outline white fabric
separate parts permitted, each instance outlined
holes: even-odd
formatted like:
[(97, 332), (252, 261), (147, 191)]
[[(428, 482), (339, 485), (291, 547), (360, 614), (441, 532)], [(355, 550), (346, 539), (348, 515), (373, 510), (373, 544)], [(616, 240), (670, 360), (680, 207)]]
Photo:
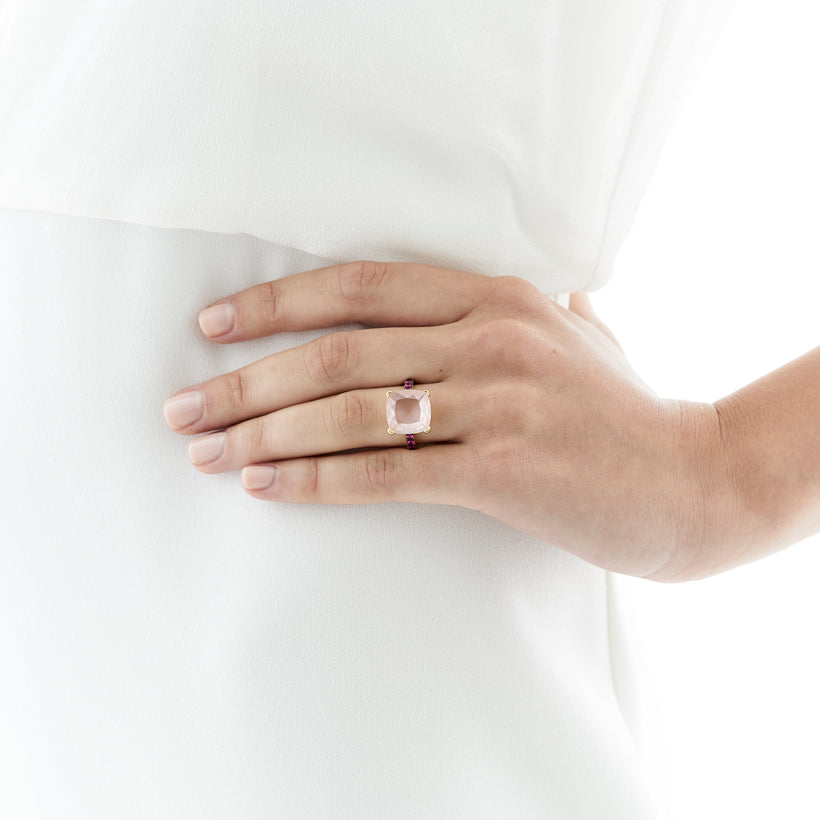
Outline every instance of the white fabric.
[(725, 12), (726, 0), (421, 0), (411, 3), (359, 0), (193, 2), (82, 0), (8, 0), (0, 19), (0, 205), (127, 220), (142, 224), (247, 233), (333, 259), (405, 259), (529, 277), (546, 291), (568, 292), (598, 287), (605, 281), (656, 158), (670, 117)]
[[(3, 811), (16, 818), (384, 817), (657, 818), (634, 738), (640, 718), (614, 577), (498, 522), (461, 509), (394, 504), (365, 507), (267, 505), (246, 497), (236, 475), (204, 476), (189, 466), (183, 441), (164, 426), (161, 402), (180, 388), (315, 336), (287, 335), (231, 347), (212, 345), (199, 335), (194, 317), (212, 300), (259, 281), (352, 258), (408, 259), (487, 272), (524, 274), (548, 291), (569, 291), (603, 282), (649, 170), (670, 111), (714, 25), (713, 4), (638, 2), (338, 3), (6, 2), (0, 8), (0, 243), (6, 309), (0, 332), (8, 369), (0, 422), (6, 476), (0, 500), (0, 726)], [(677, 90), (661, 107), (662, 89)]]

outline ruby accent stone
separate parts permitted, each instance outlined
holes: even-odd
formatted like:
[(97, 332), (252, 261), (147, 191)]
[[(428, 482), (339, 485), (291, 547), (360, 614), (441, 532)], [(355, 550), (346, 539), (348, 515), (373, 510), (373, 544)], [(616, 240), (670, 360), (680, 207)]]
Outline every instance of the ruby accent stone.
[(391, 392), (387, 398), (386, 413), (389, 431), (399, 434), (412, 434), (425, 432), (430, 428), (431, 414), (431, 407), (430, 398), (424, 390), (412, 390), (400, 389)]

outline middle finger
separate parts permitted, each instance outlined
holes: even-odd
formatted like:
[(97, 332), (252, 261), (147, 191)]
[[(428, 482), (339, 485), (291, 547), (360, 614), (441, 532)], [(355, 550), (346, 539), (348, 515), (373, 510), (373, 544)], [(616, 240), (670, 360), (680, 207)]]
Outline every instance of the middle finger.
[[(272, 355), (239, 369), (186, 389), (170, 398), (165, 405), (166, 422), (177, 432), (192, 434), (217, 429), (292, 406), (352, 390), (396, 384), (409, 376), (420, 382), (431, 383), (440, 381), (449, 375), (444, 363), (452, 356), (453, 338), (445, 342), (442, 336), (445, 327), (370, 329), (332, 333), (301, 346)], [(401, 372), (397, 372), (397, 362), (401, 362)]]

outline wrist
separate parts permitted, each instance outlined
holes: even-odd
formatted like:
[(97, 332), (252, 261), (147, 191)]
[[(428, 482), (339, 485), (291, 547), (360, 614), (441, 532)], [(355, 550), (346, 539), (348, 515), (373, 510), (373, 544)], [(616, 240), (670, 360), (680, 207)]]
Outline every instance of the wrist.
[(760, 559), (820, 531), (820, 427), (816, 423), (820, 402), (820, 347), (710, 405), (679, 402), (667, 405), (677, 409), (677, 452), (681, 462), (668, 471), (680, 481), (679, 507), (673, 510), (675, 545), (668, 552), (668, 560), (648, 578), (670, 581), (688, 580), (706, 577)]
[(703, 402), (670, 401), (667, 434), (668, 443), (666, 470), (671, 542), (667, 560), (646, 579), (664, 582), (680, 582), (708, 577), (732, 566), (729, 545), (733, 542), (738, 506), (737, 489), (720, 413), (714, 404)]

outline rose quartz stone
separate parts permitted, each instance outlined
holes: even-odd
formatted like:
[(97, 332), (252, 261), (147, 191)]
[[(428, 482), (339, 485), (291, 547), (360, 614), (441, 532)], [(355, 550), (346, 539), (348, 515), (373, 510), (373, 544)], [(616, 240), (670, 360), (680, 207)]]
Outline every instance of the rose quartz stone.
[(431, 415), (431, 407), (430, 398), (424, 390), (410, 390), (400, 389), (391, 392), (387, 399), (386, 412), (388, 429), (397, 434), (414, 434), (427, 431), (430, 427)]

